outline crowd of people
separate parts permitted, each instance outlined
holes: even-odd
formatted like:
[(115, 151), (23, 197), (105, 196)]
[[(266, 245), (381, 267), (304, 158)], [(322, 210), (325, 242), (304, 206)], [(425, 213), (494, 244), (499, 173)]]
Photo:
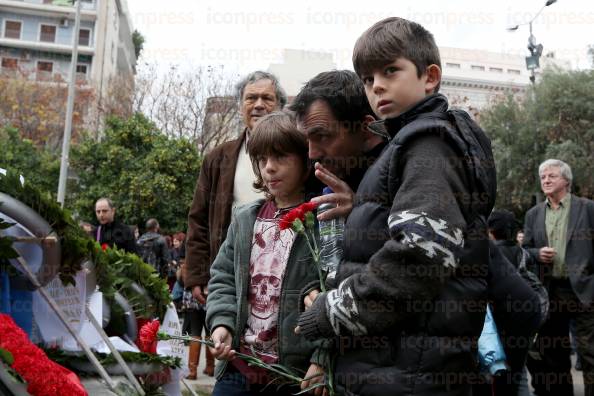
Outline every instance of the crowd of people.
[[(153, 218), (147, 220), (144, 228), (145, 232), (140, 236), (138, 227), (131, 227), (119, 221), (116, 216), (116, 208), (112, 200), (104, 197), (97, 200), (95, 204), (95, 212), (98, 225), (94, 226), (87, 222), (81, 222), (81, 226), (89, 235), (100, 244), (119, 248), (129, 253), (137, 254), (143, 261), (152, 266), (161, 277), (167, 281), (175, 306), (182, 317), (182, 332), (200, 339), (203, 331), (205, 318), (205, 305), (195, 300), (190, 292), (184, 285), (184, 277), (186, 266), (186, 234), (181, 231), (168, 235), (162, 235), (158, 220)], [(191, 342), (189, 350), (188, 362), (189, 372), (188, 379), (196, 379), (201, 346), (200, 342)], [(206, 348), (206, 366), (202, 373), (210, 376), (214, 376), (214, 359), (210, 351)]]
[[(178, 244), (185, 247), (185, 258), (173, 290), (192, 314), (186, 316), (184, 327), (192, 336), (210, 335), (215, 346), (208, 349), (218, 361), (213, 395), (286, 395), (296, 393), (292, 386), (269, 387), (269, 373), (247, 365), (235, 354), (250, 353), (269, 363), (300, 369), (305, 373), (301, 387), (318, 396), (328, 394), (328, 386), (311, 387), (325, 382), (330, 370), (337, 395), (529, 395), (526, 367), (530, 373), (533, 392), (538, 395), (572, 395), (570, 321), (575, 323), (575, 339), (581, 360), (586, 395), (594, 395), (594, 202), (571, 194), (573, 177), (568, 163), (554, 159), (545, 160), (536, 171), (546, 199), (527, 212), (521, 234), (513, 213), (494, 209), (497, 184), (493, 156), (488, 135), (463, 111), (450, 109), (446, 97), (440, 94), (441, 60), (432, 34), (416, 23), (400, 18), (387, 18), (370, 27), (356, 42), (353, 53), (354, 72), (343, 70), (323, 72), (307, 82), (286, 110), (287, 97), (276, 76), (260, 70), (249, 74), (237, 84), (237, 96), (245, 128), (238, 138), (215, 148), (204, 157), (188, 219), (187, 238), (179, 234)], [(303, 235), (278, 223), (283, 214), (305, 202), (334, 204), (315, 220), (345, 219), (341, 260), (334, 277), (321, 288), (312, 254)], [(158, 222), (150, 220), (136, 245), (132, 233), (114, 220), (115, 207), (104, 197), (95, 206), (100, 225), (92, 232), (97, 241), (135, 250), (158, 235)], [(490, 377), (478, 369), (477, 347), (489, 306), (505, 356), (505, 369)], [(198, 346), (190, 347), (191, 377), (195, 377)], [(181, 249), (176, 258), (167, 262), (183, 262)], [(212, 357), (205, 370), (213, 375)], [(321, 196), (324, 185), (332, 191)]]

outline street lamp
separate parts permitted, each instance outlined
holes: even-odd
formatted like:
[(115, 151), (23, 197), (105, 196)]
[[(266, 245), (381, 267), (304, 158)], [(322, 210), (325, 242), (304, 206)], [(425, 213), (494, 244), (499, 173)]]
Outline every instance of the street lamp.
[[(533, 35), (532, 24), (545, 8), (555, 3), (558, 0), (547, 0), (546, 2), (529, 22), (522, 23), (508, 28), (507, 31), (516, 31), (520, 26), (529, 25), (529, 36), (527, 49), (528, 48), (531, 55), (526, 57), (526, 68), (531, 72), (530, 81), (535, 85), (535, 70), (540, 67), (539, 60), (543, 50), (543, 44), (537, 44), (535, 36)], [(532, 158), (536, 166), (536, 153), (538, 153), (538, 126), (535, 130), (534, 149), (534, 155)], [(540, 202), (540, 194), (538, 188), (536, 192), (533, 196), (534, 202), (532, 203), (536, 204)]]
[(529, 33), (530, 33), (527, 47), (532, 55), (526, 57), (526, 67), (531, 73), (530, 80), (534, 85), (535, 81), (535, 70), (540, 67), (539, 60), (542, 54), (543, 50), (543, 44), (537, 44), (535, 36), (533, 35), (532, 24), (535, 19), (541, 14), (545, 7), (547, 7), (555, 3), (558, 0), (547, 0), (546, 2), (532, 19), (528, 22), (516, 25), (508, 28), (507, 31), (516, 31), (520, 26), (529, 25)]
[(68, 86), (68, 94), (66, 115), (62, 149), (61, 161), (57, 199), (61, 206), (64, 207), (69, 160), (69, 155), (71, 135), (76, 79), (76, 70), (78, 59), (78, 47), (82, 0), (76, 0), (75, 21), (73, 36), (73, 43), (70, 70), (70, 80)]

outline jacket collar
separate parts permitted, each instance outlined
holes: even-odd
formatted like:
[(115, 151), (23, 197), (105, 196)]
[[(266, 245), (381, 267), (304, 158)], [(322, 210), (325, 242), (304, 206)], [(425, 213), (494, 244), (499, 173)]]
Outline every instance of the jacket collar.
[(448, 108), (448, 100), (443, 94), (432, 94), (424, 98), (402, 114), (394, 118), (389, 118), (378, 122), (383, 123), (385, 128), (390, 135), (392, 139), (401, 128), (408, 124), (422, 115), (430, 113), (445, 113)]

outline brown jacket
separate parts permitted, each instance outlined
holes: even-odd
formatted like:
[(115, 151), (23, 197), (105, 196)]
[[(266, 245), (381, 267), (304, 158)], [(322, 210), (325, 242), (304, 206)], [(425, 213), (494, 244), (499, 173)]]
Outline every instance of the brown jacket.
[(207, 285), (210, 278), (209, 270), (226, 235), (231, 219), (235, 171), (240, 150), (242, 146), (246, 135), (245, 130), (239, 138), (219, 145), (206, 155), (203, 161), (188, 218), (188, 233), (186, 247), (186, 271), (184, 282), (184, 287), (189, 288)]

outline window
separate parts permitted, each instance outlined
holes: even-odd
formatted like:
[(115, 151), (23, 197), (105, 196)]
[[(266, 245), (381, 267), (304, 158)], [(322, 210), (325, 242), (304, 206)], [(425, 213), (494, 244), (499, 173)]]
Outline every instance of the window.
[(460, 69), (461, 67), (462, 66), (458, 63), (446, 63), (446, 67), (453, 68), (455, 68)]
[(88, 66), (87, 64), (77, 64), (76, 71), (76, 81), (79, 82), (86, 82), (87, 78)]
[(2, 58), (1, 64), (0, 75), (7, 77), (16, 77), (17, 72), (18, 68), (18, 59), (14, 58)]
[(51, 79), (52, 74), (53, 70), (53, 62), (43, 61), (38, 61), (37, 64), (37, 79), (40, 80), (47, 80)]
[(19, 39), (21, 38), (21, 34), (22, 22), (18, 21), (14, 21), (6, 20), (5, 22), (4, 33), (4, 37), (7, 38), (15, 39)]
[(3, 58), (1, 64), (2, 69), (17, 69), (18, 65), (18, 60), (15, 58)]
[(485, 67), (484, 66), (476, 65), (472, 65), (471, 68), (473, 70), (481, 71), (485, 71)]
[(76, 68), (76, 73), (78, 74), (82, 74), (86, 76), (88, 68), (88, 66), (84, 64), (78, 64)]
[(494, 72), (501, 73), (503, 72), (503, 69), (501, 68), (494, 67), (490, 67), (489, 70), (490, 72)]
[(506, 71), (510, 74), (514, 74), (519, 75), (521, 74), (521, 71), (517, 69), (509, 69)]
[(56, 36), (56, 26), (54, 25), (44, 25), (43, 23), (40, 27), (40, 35), (39, 40), (43, 42), (48, 42), (52, 43), (55, 42)]
[(90, 39), (91, 33), (90, 29), (80, 29), (79, 32), (79, 45), (84, 46), (89, 46), (90, 44)]

